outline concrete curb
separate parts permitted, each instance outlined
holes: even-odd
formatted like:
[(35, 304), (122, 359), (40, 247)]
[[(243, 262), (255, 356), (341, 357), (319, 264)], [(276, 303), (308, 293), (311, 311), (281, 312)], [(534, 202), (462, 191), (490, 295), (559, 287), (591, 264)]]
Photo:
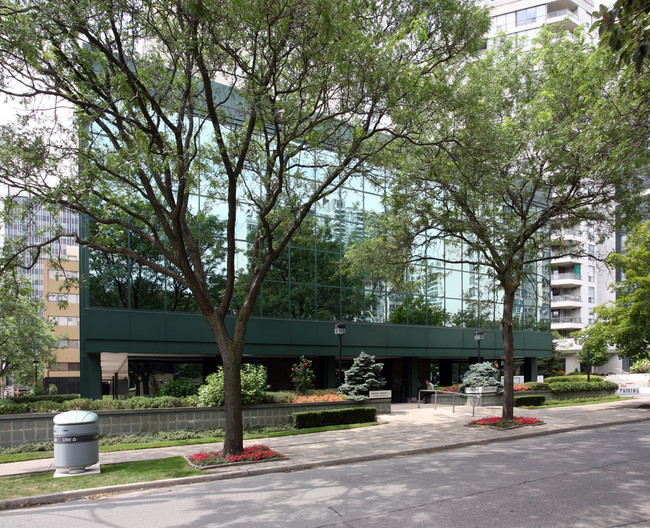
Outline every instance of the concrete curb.
[(24, 507), (62, 502), (78, 499), (125, 492), (192, 484), (247, 477), (267, 474), (309, 470), (320, 467), (329, 467), (378, 460), (448, 451), (479, 445), (486, 445), (577, 431), (637, 423), (650, 421), (650, 417), (631, 419), (545, 430), (538, 426), (526, 433), (510, 434), (502, 436), (422, 448), (409, 449), (392, 452), (379, 453), (338, 459), (281, 465), (277, 464), (266, 467), (251, 467), (247, 469), (237, 469), (188, 477), (136, 483), (68, 491), (41, 495), (0, 500), (0, 511)]

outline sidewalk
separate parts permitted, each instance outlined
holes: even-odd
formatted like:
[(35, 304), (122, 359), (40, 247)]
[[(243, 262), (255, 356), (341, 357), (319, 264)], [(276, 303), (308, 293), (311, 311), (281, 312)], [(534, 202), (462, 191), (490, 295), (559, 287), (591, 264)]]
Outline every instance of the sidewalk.
[[(516, 416), (533, 416), (546, 422), (544, 426), (522, 427), (503, 431), (489, 427), (466, 427), (472, 419), (488, 416), (501, 416), (501, 407), (476, 407), (476, 416), (472, 418), (472, 408), (468, 406), (457, 407), (454, 414), (449, 406), (428, 404), (417, 408), (417, 404), (393, 404), (391, 415), (379, 415), (379, 420), (386, 423), (378, 426), (293, 436), (246, 441), (245, 445), (263, 443), (285, 455), (284, 459), (239, 466), (224, 466), (201, 476), (100, 488), (3, 501), (5, 507), (52, 502), (95, 494), (175, 485), (229, 478), (236, 478), (274, 472), (285, 472), (371, 460), (454, 449), (479, 444), (499, 442), (604, 426), (650, 420), (650, 410), (637, 408), (640, 403), (650, 403), (650, 396), (643, 395), (639, 398), (603, 404), (543, 409), (515, 409)], [(222, 443), (104, 453), (100, 453), (100, 465), (183, 456), (202, 451), (221, 449)], [(55, 471), (53, 458), (40, 460), (0, 464), (0, 476), (50, 471)]]

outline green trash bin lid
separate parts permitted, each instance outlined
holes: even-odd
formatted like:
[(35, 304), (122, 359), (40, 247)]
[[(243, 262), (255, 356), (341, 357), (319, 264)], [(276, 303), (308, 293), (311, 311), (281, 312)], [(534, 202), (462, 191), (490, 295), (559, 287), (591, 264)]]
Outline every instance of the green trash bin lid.
[(80, 410), (75, 410), (57, 414), (53, 419), (55, 425), (67, 425), (97, 422), (99, 416), (95, 413), (90, 411)]

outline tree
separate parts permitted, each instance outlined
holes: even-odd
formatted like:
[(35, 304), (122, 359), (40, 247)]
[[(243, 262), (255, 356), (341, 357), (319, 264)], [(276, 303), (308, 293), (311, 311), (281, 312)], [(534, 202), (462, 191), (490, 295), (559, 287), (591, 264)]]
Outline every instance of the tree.
[(641, 72), (645, 60), (650, 54), (650, 4), (644, 0), (617, 0), (611, 8), (601, 4), (599, 9), (593, 13), (597, 18), (591, 28), (592, 31), (598, 29), (600, 45), (611, 49), (618, 57), (620, 63), (629, 64), (634, 64), (636, 71)]
[[(435, 260), (473, 266), (492, 279), (500, 289), (502, 306), (501, 328), (504, 345), (504, 396), (503, 419), (512, 419), (514, 353), (513, 318), (516, 295), (521, 288), (541, 293), (549, 287), (543, 264), (549, 260), (549, 231), (554, 224), (569, 225), (588, 223), (596, 240), (612, 232), (614, 223), (620, 220), (640, 198), (641, 181), (638, 169), (647, 158), (644, 134), (627, 123), (618, 112), (625, 103), (626, 91), (618, 89), (616, 73), (608, 69), (604, 52), (587, 47), (580, 35), (542, 33), (536, 46), (526, 51), (514, 41), (504, 41), (487, 51), (480, 60), (465, 63), (453, 77), (454, 81), (446, 90), (427, 95), (449, 111), (443, 118), (421, 112), (423, 134), (453, 135), (454, 140), (445, 146), (421, 144), (390, 155), (402, 164), (395, 166), (386, 213), (375, 230), (396, 241), (385, 246), (412, 248), (403, 265)], [(405, 158), (411, 166), (404, 171)], [(446, 239), (445, 250), (439, 240)]]
[(615, 301), (596, 307), (593, 311), (596, 320), (585, 329), (583, 346), (603, 346), (602, 343), (615, 345), (619, 356), (636, 360), (650, 358), (650, 221), (639, 223), (627, 236), (624, 253), (610, 255), (609, 264), (624, 271), (624, 280), (612, 284), (611, 288), (616, 294)]
[(379, 389), (385, 385), (385, 380), (381, 375), (381, 371), (383, 367), (383, 363), (375, 363), (375, 357), (367, 354), (361, 350), (359, 355), (354, 361), (352, 367), (345, 372), (345, 381), (338, 389), (340, 393), (352, 396), (363, 396), (368, 397), (369, 391)]
[(577, 337), (577, 342), (582, 345), (577, 354), (578, 360), (583, 364), (587, 365), (588, 382), (591, 371), (591, 367), (604, 366), (609, 360), (609, 354), (607, 342), (602, 336), (593, 335), (591, 337), (588, 330), (583, 330)]
[(11, 376), (13, 383), (22, 385), (31, 386), (34, 382), (34, 370), (33, 361), (37, 360), (43, 367), (56, 361), (52, 350), (56, 348), (58, 341), (52, 330), (53, 325), (42, 319), (41, 314), (44, 309), (44, 305), (42, 300), (32, 295), (32, 289), (28, 278), (21, 276), (17, 273), (5, 272), (0, 277), (0, 378)]
[[(119, 230), (119, 236), (92, 241), (81, 233), (71, 233), (81, 245), (104, 253), (123, 256), (183, 285), (191, 292), (213, 334), (222, 358), (226, 393), (224, 454), (238, 453), (243, 449), (240, 368), (246, 329), (264, 278), (317, 202), (336, 192), (352, 176), (368, 174), (377, 155), (397, 139), (418, 132), (406, 118), (397, 120), (395, 114), (406, 110), (407, 96), (436, 81), (438, 71), (465, 51), (476, 50), (489, 23), (485, 11), (468, 0), (420, 0), (408, 3), (347, 0), (334, 3), (309, 0), (272, 1), (250, 0), (171, 2), (164, 0), (73, 1), (13, 0), (0, 7), (0, 75), (2, 92), (29, 102), (45, 101), (55, 122), (33, 122), (3, 129), (0, 180), (46, 203), (67, 207), (95, 222)], [(214, 214), (224, 221), (223, 289), (216, 299), (210, 289), (196, 219), (197, 211)], [(237, 227), (247, 215), (255, 224), (245, 295), (235, 303)], [(123, 243), (131, 236), (146, 240), (165, 261), (154, 260)], [(225, 328), (227, 315), (235, 315), (234, 330)]]

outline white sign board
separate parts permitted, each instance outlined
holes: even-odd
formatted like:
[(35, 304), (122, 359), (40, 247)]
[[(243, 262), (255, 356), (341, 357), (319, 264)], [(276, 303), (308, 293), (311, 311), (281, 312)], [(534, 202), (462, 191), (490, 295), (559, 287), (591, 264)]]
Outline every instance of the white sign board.
[[(513, 383), (524, 383), (524, 376), (513, 376)], [(501, 376), (501, 382), (503, 385), (504, 381), (504, 377), (502, 376)]]
[(616, 390), (615, 394), (619, 395), (630, 394), (640, 394), (639, 387), (620, 387)]
[(537, 382), (544, 382), (544, 376), (542, 375), (538, 375), (537, 378)]
[(391, 398), (392, 396), (392, 391), (390, 390), (379, 390), (377, 391), (369, 391), (369, 398), (372, 399), (387, 398)]

